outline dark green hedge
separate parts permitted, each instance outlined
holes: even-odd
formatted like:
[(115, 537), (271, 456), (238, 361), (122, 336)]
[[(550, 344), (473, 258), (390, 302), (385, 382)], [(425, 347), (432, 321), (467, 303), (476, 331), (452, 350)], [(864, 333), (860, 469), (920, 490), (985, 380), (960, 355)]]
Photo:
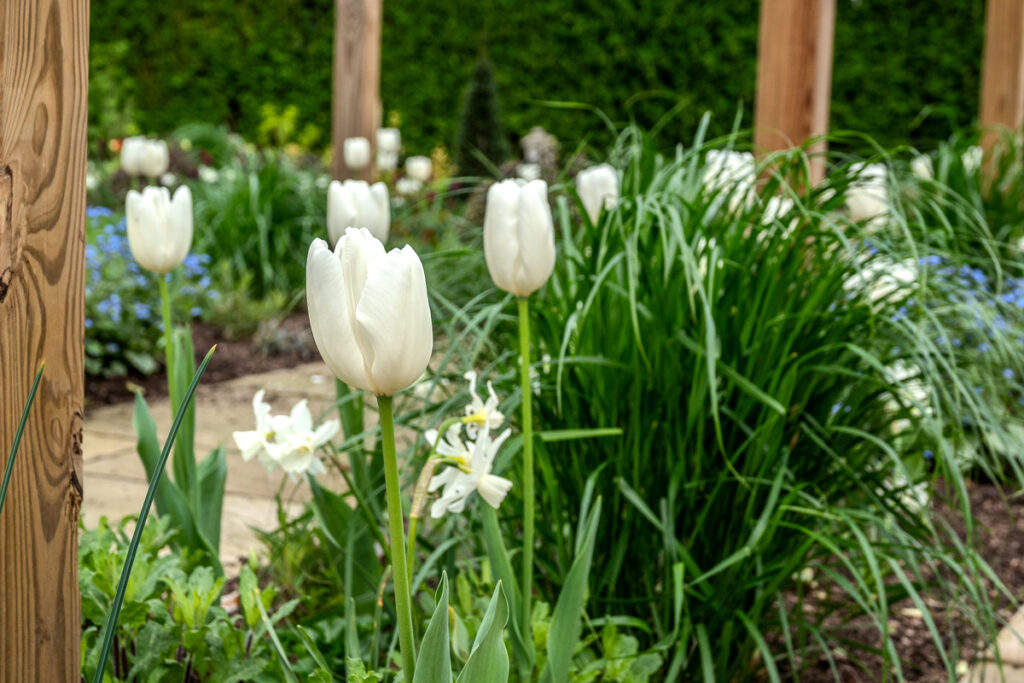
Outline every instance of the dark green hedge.
[[(589, 112), (545, 107), (543, 100), (583, 102), (598, 107), (618, 123), (633, 119), (648, 127), (680, 101), (684, 106), (665, 132), (687, 141), (704, 110), (714, 111), (716, 132), (728, 130), (738, 109), (749, 126), (755, 85), (758, 2), (752, 0), (566, 0), (538, 3), (519, 0), (383, 0), (382, 93), (385, 116), (399, 117), (408, 150), (424, 152), (434, 143), (454, 141), (459, 102), (478, 55), (485, 51), (495, 68), (506, 128), (513, 139), (540, 123), (571, 145), (587, 134), (599, 145), (607, 140), (601, 120)], [(321, 130), (320, 144), (329, 142), (333, 0), (178, 0), (173, 3), (105, 0), (92, 3), (90, 124), (93, 137), (117, 136), (132, 118), (143, 133), (164, 133), (189, 120), (225, 121), (251, 139), (257, 138), (264, 104), (297, 107), (301, 126), (312, 124)], [(985, 0), (838, 0), (833, 92), (833, 127), (868, 132), (886, 146), (907, 142), (927, 147), (976, 117)]]

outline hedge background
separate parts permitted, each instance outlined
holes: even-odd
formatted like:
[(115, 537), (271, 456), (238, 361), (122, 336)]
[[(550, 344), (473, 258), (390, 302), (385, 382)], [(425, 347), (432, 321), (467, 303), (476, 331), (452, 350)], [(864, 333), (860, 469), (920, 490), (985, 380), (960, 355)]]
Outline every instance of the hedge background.
[[(585, 136), (597, 146), (609, 141), (599, 118), (588, 112), (542, 106), (543, 99), (594, 104), (618, 123), (632, 119), (649, 127), (680, 101), (684, 107), (665, 130), (666, 138), (689, 141), (703, 111), (713, 111), (715, 132), (727, 131), (740, 108), (749, 127), (755, 91), (758, 0), (563, 0), (541, 3), (518, 0), (383, 0), (382, 93), (385, 118), (399, 121), (407, 151), (421, 154), (438, 142), (453, 145), (459, 102), (478, 55), (485, 51), (494, 64), (507, 132), (513, 141), (539, 123), (571, 146)], [(224, 122), (254, 141), (288, 105), (294, 106), (304, 141), (320, 148), (329, 142), (333, 0), (178, 0), (173, 3), (105, 0), (91, 4), (90, 132), (94, 141), (130, 133), (163, 134), (188, 121)], [(838, 0), (832, 111), (832, 128), (865, 131), (886, 146), (910, 143), (925, 149), (977, 118), (985, 0)]]

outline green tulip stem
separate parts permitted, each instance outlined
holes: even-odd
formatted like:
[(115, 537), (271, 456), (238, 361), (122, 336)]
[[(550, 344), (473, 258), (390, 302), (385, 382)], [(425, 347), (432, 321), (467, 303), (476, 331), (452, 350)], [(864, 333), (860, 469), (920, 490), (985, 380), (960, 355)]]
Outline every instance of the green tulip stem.
[(378, 396), (378, 400), (382, 440), (389, 528), (390, 536), (390, 552), (393, 571), (400, 650), (403, 662), (404, 680), (411, 683), (414, 675), (415, 656), (411, 607), (410, 582), (407, 566), (403, 516), (394, 431), (393, 400), (392, 396)]
[(531, 621), (531, 598), (533, 578), (533, 565), (535, 509), (532, 414), (532, 395), (530, 383), (530, 348), (529, 299), (521, 296), (518, 300), (519, 336), (521, 361), (520, 372), (522, 399), (523, 462), (524, 531), (522, 565), (522, 608), (520, 629), (524, 637), (528, 637)]
[[(168, 275), (163, 274), (158, 277), (160, 293), (162, 302), (162, 309), (164, 332), (165, 351), (166, 367), (169, 391), (173, 391), (174, 382), (173, 375), (172, 319), (171, 314), (171, 299), (168, 284)], [(177, 408), (172, 396), (172, 410)]]

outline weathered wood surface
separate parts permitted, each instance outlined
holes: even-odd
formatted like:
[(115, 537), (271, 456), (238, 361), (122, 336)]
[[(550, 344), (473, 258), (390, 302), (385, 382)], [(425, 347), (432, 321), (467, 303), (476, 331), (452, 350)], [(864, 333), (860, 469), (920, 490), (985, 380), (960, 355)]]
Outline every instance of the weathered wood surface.
[(1000, 135), (1002, 126), (1019, 130), (1024, 122), (1024, 0), (988, 0), (986, 12), (985, 44), (982, 71), (982, 87), (980, 99), (980, 123), (983, 129), (983, 147), (988, 151)]
[[(834, 30), (836, 6), (835, 0), (762, 0), (759, 31), (757, 88), (755, 114), (755, 149), (762, 154), (801, 145), (809, 139), (827, 133), (830, 108)], [(811, 162), (812, 183), (824, 177), (825, 166), (823, 157)], [(810, 153), (823, 152), (826, 144), (822, 140), (809, 149)]]
[[(382, 0), (336, 0), (332, 106), (332, 122), (333, 174), (338, 180), (353, 177), (343, 159), (343, 143), (346, 138), (362, 136), (370, 140), (373, 149), (372, 160), (375, 156), (376, 131), (380, 124), (381, 109), (379, 92)], [(358, 177), (371, 180), (373, 161)]]
[(15, 466), (6, 504), (0, 519), (0, 681), (7, 683), (79, 681), (80, 601), (77, 583), (77, 525), (82, 494), (81, 459), (84, 365), (84, 261), (88, 24), (89, 0), (0, 0), (0, 468), (5, 465), (19, 416), (37, 366), (45, 359), (46, 369)]

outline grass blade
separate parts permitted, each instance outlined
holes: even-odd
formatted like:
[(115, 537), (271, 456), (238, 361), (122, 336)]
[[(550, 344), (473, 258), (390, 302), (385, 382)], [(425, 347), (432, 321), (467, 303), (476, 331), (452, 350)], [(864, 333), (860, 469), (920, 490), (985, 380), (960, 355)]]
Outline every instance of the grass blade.
[(38, 369), (27, 399), (18, 425), (7, 461), (0, 489), (0, 514), (2, 512), (15, 460), (26, 423), (32, 405), (45, 367), (44, 361)]

